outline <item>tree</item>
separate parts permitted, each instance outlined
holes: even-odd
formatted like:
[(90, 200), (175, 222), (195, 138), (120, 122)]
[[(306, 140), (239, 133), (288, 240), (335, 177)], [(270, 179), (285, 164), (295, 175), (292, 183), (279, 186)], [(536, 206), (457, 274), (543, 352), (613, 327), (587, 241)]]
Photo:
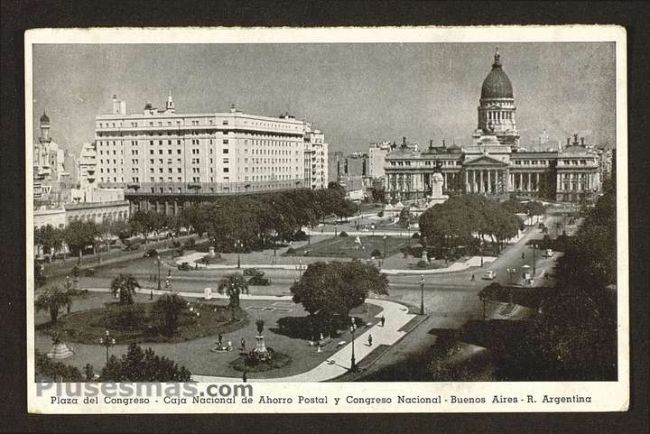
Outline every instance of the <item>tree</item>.
[(51, 359), (47, 357), (47, 355), (37, 350), (35, 352), (35, 374), (38, 381), (42, 381), (47, 380), (59, 382), (78, 382), (83, 381), (83, 376), (79, 369)]
[(138, 233), (142, 233), (146, 244), (148, 235), (151, 232), (158, 231), (161, 227), (163, 220), (159, 214), (152, 210), (146, 211), (138, 210), (130, 217), (129, 224), (133, 232)]
[(347, 317), (351, 309), (362, 304), (371, 291), (380, 294), (387, 294), (388, 282), (386, 276), (377, 269), (374, 265), (362, 263), (356, 260), (349, 262), (332, 262), (328, 263), (320, 262), (310, 264), (297, 283), (291, 287), (294, 302), (301, 304), (312, 315), (318, 313), (326, 317), (337, 315)]
[(410, 224), (410, 211), (409, 207), (405, 207), (400, 211), (399, 218), (399, 223), (400, 227), (405, 228), (407, 228)]
[(163, 294), (154, 304), (154, 312), (161, 320), (162, 330), (167, 336), (171, 336), (175, 334), (177, 330), (178, 320), (179, 315), (187, 308), (187, 304), (186, 300), (176, 294)]
[(106, 365), (102, 370), (100, 381), (107, 382), (185, 382), (191, 381), (191, 372), (184, 367), (178, 365), (170, 359), (156, 355), (154, 351), (150, 348), (145, 351), (136, 343), (132, 343), (128, 349), (127, 354), (122, 355), (121, 360), (114, 356), (111, 357)]
[(240, 294), (247, 294), (249, 291), (247, 282), (243, 275), (235, 273), (225, 277), (221, 280), (217, 289), (219, 294), (226, 294), (229, 299), (229, 307), (232, 311), (233, 316), (235, 318), (236, 312), (240, 305)]
[(115, 277), (111, 283), (111, 292), (114, 297), (117, 293), (119, 297), (119, 304), (123, 305), (128, 304), (134, 304), (133, 296), (135, 293), (135, 288), (141, 288), (141, 287), (135, 277), (130, 274), (122, 274), (122, 273)]
[(81, 255), (83, 250), (86, 246), (90, 246), (94, 245), (95, 239), (99, 234), (99, 232), (94, 222), (88, 221), (89, 222), (75, 221), (68, 225), (68, 226), (65, 230), (65, 241), (73, 253)]
[(71, 297), (69, 293), (63, 291), (57, 286), (46, 289), (44, 293), (38, 296), (35, 302), (35, 307), (37, 311), (45, 310), (49, 312), (51, 321), (52, 323), (56, 323), (61, 309), (65, 307), (71, 303)]

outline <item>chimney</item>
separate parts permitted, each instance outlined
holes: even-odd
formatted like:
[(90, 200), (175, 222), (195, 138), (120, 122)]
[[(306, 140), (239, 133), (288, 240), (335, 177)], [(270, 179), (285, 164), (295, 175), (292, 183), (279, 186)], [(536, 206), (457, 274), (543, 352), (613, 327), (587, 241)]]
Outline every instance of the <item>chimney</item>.
[(585, 144), (585, 138), (583, 137), (581, 137), (581, 146), (583, 146), (584, 148)]
[(447, 149), (446, 148), (446, 145), (445, 140), (444, 138), (442, 142), (443, 148)]
[(433, 148), (433, 140), (431, 139), (430, 141), (429, 148)]
[(567, 146), (568, 148), (571, 144), (570, 140), (571, 140), (570, 136), (568, 139), (567, 137)]

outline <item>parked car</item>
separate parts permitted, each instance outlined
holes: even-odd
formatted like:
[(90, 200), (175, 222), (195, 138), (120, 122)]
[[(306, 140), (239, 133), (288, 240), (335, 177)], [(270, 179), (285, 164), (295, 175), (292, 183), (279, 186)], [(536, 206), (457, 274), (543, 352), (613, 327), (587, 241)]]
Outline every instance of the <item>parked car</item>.
[(271, 283), (270, 279), (264, 277), (258, 276), (252, 276), (248, 281), (248, 285), (251, 286), (269, 286)]
[(260, 277), (264, 276), (265, 273), (255, 268), (248, 268), (244, 270), (243, 275), (246, 276), (255, 276)]
[(84, 274), (86, 277), (90, 277), (95, 275), (95, 269), (93, 268), (88, 268), (84, 270)]
[(496, 276), (496, 273), (493, 271), (487, 271), (482, 275), (482, 279), (487, 280), (494, 280)]
[(123, 250), (126, 251), (135, 251), (139, 249), (140, 248), (140, 244), (138, 243), (132, 243), (134, 244), (129, 244), (125, 246)]
[(158, 255), (158, 253), (156, 249), (149, 249), (145, 252), (144, 256), (145, 258), (149, 257), (150, 258), (156, 258)]
[(187, 271), (191, 270), (191, 268), (188, 262), (184, 262), (178, 265), (178, 270), (183, 271)]

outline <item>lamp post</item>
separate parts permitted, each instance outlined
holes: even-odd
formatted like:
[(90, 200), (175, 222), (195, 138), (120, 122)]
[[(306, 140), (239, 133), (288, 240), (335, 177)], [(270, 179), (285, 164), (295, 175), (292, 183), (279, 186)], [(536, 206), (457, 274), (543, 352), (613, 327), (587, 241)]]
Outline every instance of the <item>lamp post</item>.
[(483, 251), (483, 247), (484, 243), (482, 239), (480, 241), (480, 251), (481, 259), (480, 266), (483, 267), (484, 263)]
[(384, 260), (386, 259), (387, 255), (387, 236), (385, 233), (383, 237), (384, 243)]
[(537, 246), (532, 244), (531, 243), (531, 247), (533, 251), (533, 261), (532, 265), (533, 273), (533, 279), (536, 273), (536, 254)]
[(159, 254), (156, 258), (156, 260), (158, 268), (158, 273), (157, 290), (160, 291), (161, 289), (161, 260)]
[(241, 240), (238, 239), (235, 243), (235, 247), (237, 251), (237, 268), (240, 269), (241, 267), (241, 250), (242, 244)]
[(110, 337), (110, 333), (108, 329), (105, 332), (105, 336), (104, 338), (100, 338), (99, 341), (100, 345), (103, 345), (106, 349), (106, 363), (108, 363), (109, 359), (109, 349), (110, 347), (115, 345), (116, 343), (115, 339)]
[(420, 311), (420, 315), (424, 315), (424, 275), (421, 275), (420, 285), (421, 293), (421, 300)]
[[(410, 246), (410, 242), (411, 238), (410, 233), (410, 221), (407, 223), (408, 237), (408, 242), (407, 240), (408, 246)], [(409, 218), (410, 219), (410, 215)]]
[(337, 236), (337, 226), (338, 220), (337, 216), (335, 216), (334, 229), (335, 229), (334, 234), (335, 239)]
[(352, 318), (351, 322), (350, 331), (352, 335), (352, 347), (351, 362), (351, 366), (350, 370), (353, 372), (356, 372), (357, 368), (356, 369), (355, 352), (355, 345), (354, 347), (355, 337), (356, 324), (354, 318)]

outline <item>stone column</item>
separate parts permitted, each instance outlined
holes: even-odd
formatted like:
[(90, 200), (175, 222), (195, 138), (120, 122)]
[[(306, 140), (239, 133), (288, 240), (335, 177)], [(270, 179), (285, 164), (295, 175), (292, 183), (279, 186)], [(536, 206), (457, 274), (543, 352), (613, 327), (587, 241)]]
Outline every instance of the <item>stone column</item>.
[(532, 173), (527, 173), (527, 187), (529, 192), (532, 191)]
[(562, 191), (561, 176), (559, 173), (556, 176), (556, 191)]
[(482, 170), (480, 170), (480, 181), (479, 192), (482, 193), (484, 192), (484, 171)]
[(470, 192), (469, 179), (469, 173), (466, 169), (465, 172), (465, 192), (468, 193)]
[(488, 193), (494, 193), (492, 186), (492, 178), (491, 174), (492, 170), (488, 170), (487, 172), (488, 180)]

